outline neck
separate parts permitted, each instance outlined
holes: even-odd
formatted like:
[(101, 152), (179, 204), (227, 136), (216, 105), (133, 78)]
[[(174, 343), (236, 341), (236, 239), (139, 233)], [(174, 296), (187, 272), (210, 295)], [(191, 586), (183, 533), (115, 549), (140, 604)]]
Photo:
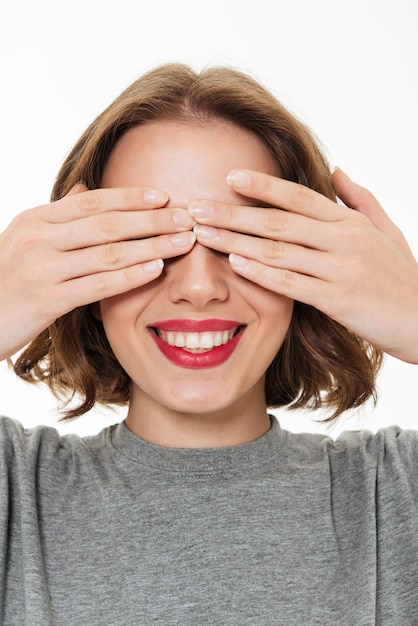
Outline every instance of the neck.
[(126, 422), (128, 427), (132, 432), (148, 442), (167, 447), (184, 448), (215, 448), (238, 445), (250, 442), (264, 435), (270, 428), (270, 421), (264, 400), (249, 405), (246, 398), (242, 398), (234, 407), (228, 407), (210, 412), (181, 412), (170, 410), (164, 407), (152, 405), (149, 399), (136, 400), (134, 395), (131, 402)]

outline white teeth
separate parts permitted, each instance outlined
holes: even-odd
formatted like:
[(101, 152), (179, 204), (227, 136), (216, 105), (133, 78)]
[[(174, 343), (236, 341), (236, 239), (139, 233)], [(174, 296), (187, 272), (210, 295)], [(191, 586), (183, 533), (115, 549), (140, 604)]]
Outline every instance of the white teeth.
[(215, 336), (213, 336), (213, 334), (209, 332), (206, 332), (201, 334), (199, 345), (200, 348), (204, 348), (208, 349), (213, 348), (215, 344), (216, 346), (215, 340)]
[(214, 345), (217, 347), (223, 344), (223, 334), (220, 330), (219, 332), (215, 333), (214, 338)]
[(191, 349), (196, 349), (200, 347), (200, 343), (199, 339), (197, 335), (192, 333), (188, 333), (185, 335), (186, 347), (186, 348)]
[(159, 330), (158, 333), (161, 339), (162, 339), (172, 346), (193, 350), (211, 349), (225, 344), (233, 338), (236, 328), (224, 331), (208, 331), (200, 333), (198, 332), (189, 332), (165, 331)]

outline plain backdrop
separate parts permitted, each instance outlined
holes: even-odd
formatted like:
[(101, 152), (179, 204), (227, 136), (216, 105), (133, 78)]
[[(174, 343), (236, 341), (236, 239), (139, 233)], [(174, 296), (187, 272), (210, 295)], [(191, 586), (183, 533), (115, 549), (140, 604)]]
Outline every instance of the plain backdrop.
[[(332, 165), (339, 165), (355, 180), (372, 190), (397, 224), (404, 230), (414, 253), (418, 254), (418, 204), (415, 193), (418, 167), (418, 89), (418, 9), (415, 0), (320, 0), (194, 1), (90, 0), (19, 2), (3, 2), (0, 10), (1, 128), (1, 196), (0, 231), (22, 210), (48, 202), (54, 178), (66, 153), (90, 121), (137, 76), (163, 62), (182, 61), (198, 69), (211, 65), (229, 65), (255, 76), (312, 129), (321, 142)], [(418, 411), (415, 393), (418, 385), (418, 368), (388, 358), (379, 379), (380, 399), (376, 409), (370, 404), (343, 420), (329, 432), (334, 437), (343, 429), (367, 428), (374, 430), (393, 423), (412, 428), (418, 427)], [(58, 423), (58, 403), (47, 390), (17, 381), (4, 362), (0, 366), (0, 413), (16, 418), (28, 426)], [(124, 417), (125, 411), (95, 410), (75, 422), (57, 427), (63, 432), (92, 433)], [(325, 427), (315, 421), (324, 415), (276, 411), (283, 426), (291, 430), (324, 431)]]

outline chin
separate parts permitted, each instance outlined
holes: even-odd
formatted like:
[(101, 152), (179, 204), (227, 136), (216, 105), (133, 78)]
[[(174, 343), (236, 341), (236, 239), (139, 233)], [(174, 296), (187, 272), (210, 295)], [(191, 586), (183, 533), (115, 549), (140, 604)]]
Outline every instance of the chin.
[(208, 396), (205, 394), (194, 394), (193, 397), (185, 397), (177, 398), (176, 401), (166, 402), (165, 405), (168, 409), (177, 413), (188, 415), (205, 415), (227, 411), (234, 402), (224, 398), (223, 397), (221, 403), (218, 398), (212, 394)]
[(256, 388), (244, 389), (241, 385), (237, 385), (234, 390), (230, 380), (223, 384), (218, 379), (217, 384), (207, 385), (209, 384), (199, 385), (195, 384), (188, 386), (178, 385), (169, 391), (169, 394), (159, 403), (164, 405), (169, 409), (182, 414), (206, 416), (216, 414), (219, 418), (223, 412), (226, 416), (236, 411), (241, 412), (253, 404), (258, 406), (260, 395), (264, 398), (264, 384), (260, 386), (261, 392)]

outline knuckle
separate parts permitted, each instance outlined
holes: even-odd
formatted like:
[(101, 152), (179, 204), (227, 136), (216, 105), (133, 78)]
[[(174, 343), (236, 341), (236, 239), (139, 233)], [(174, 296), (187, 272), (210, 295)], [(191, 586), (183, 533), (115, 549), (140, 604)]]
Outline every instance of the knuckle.
[(311, 197), (312, 192), (309, 188), (301, 184), (297, 184), (292, 187), (291, 196), (291, 205), (297, 209), (302, 209), (308, 206), (312, 203), (312, 195)]
[(88, 191), (73, 196), (74, 200), (78, 203), (79, 208), (82, 213), (87, 214), (95, 213), (98, 209), (100, 205), (102, 198), (102, 194), (100, 190), (94, 190)]
[(263, 249), (262, 251), (264, 258), (270, 261), (277, 261), (278, 259), (282, 259), (285, 253), (285, 246), (283, 242), (275, 241), (271, 239), (264, 239), (262, 245)]
[(106, 238), (111, 240), (116, 239), (120, 232), (121, 224), (120, 217), (118, 213), (114, 211), (109, 211), (98, 214), (98, 224), (100, 233)]
[(369, 231), (371, 224), (369, 217), (357, 211), (353, 214), (354, 222), (357, 227), (365, 230)]
[(263, 214), (263, 225), (265, 229), (268, 234), (277, 234), (284, 231), (285, 226), (287, 221), (285, 215), (283, 211), (278, 209), (267, 209)]
[(43, 238), (45, 232), (49, 230), (49, 225), (40, 220), (36, 213), (36, 209), (30, 209), (15, 216), (6, 232), (8, 232), (11, 238), (12, 238), (18, 242), (27, 242), (36, 241)]
[(96, 274), (92, 277), (93, 283), (93, 291), (96, 300), (100, 300), (106, 297), (111, 293), (112, 281), (111, 273), (101, 272)]
[(162, 219), (166, 216), (164, 211), (163, 213), (160, 208), (160, 210), (152, 210), (147, 212), (145, 216), (147, 218), (150, 220), (150, 225), (151, 233), (157, 233), (161, 232)]
[(13, 225), (18, 228), (22, 228), (32, 224), (33, 222), (33, 214), (34, 210), (29, 209), (22, 212), (15, 216), (12, 222)]
[(141, 259), (145, 262), (150, 259), (163, 258), (169, 258), (176, 254), (178, 249), (171, 243), (168, 235), (160, 235), (145, 238), (141, 242)]
[(228, 219), (231, 224), (235, 224), (239, 219), (240, 215), (239, 214), (239, 206), (231, 203), (227, 205)]
[(48, 234), (49, 230), (48, 225), (40, 223), (33, 219), (33, 215), (29, 210), (15, 217), (12, 223), (4, 244), (8, 251), (9, 259), (16, 258), (21, 261), (23, 255), (27, 255), (27, 253), (37, 249), (44, 243), (47, 243), (49, 237)]
[(123, 256), (120, 242), (112, 242), (102, 246), (102, 256), (104, 263), (106, 267), (114, 267), (119, 265), (122, 261)]
[(282, 289), (286, 291), (291, 290), (294, 288), (296, 280), (296, 275), (295, 273), (290, 271), (291, 270), (281, 270), (280, 275), (279, 282)]

